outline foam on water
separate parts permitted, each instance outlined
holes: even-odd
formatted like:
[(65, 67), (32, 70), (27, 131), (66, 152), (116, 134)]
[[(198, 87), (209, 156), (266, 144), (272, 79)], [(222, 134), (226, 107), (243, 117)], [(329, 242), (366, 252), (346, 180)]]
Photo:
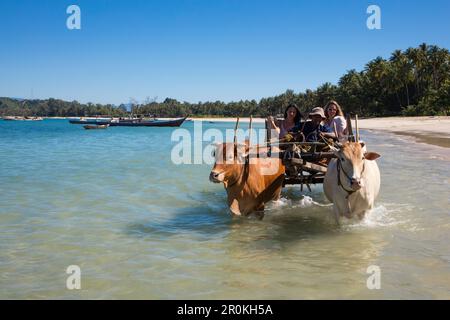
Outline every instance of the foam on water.
[[(408, 204), (382, 203), (377, 205), (371, 210), (366, 213), (365, 217), (361, 220), (355, 217), (351, 219), (341, 218), (341, 223), (344, 229), (349, 228), (351, 229), (393, 227), (393, 226), (406, 225), (408, 230), (420, 230), (414, 222), (405, 217), (410, 211), (414, 209), (414, 206)], [(315, 200), (310, 196), (304, 195), (299, 199), (289, 199), (283, 197), (276, 201), (273, 201), (267, 205), (266, 212), (270, 215), (281, 215), (287, 211), (295, 211), (295, 209), (311, 209), (309, 210), (299, 210), (297, 214), (307, 216), (313, 214), (318, 217), (330, 218), (334, 215), (331, 209), (333, 203), (321, 203)], [(318, 211), (312, 209), (319, 209), (324, 208)]]
[(403, 217), (406, 212), (411, 211), (414, 207), (407, 204), (402, 204), (387, 203), (376, 205), (372, 210), (368, 211), (363, 219), (359, 220), (355, 218), (346, 221), (345, 225), (350, 228), (370, 228), (391, 227), (400, 225), (411, 224), (412, 221)]
[(297, 200), (293, 199), (288, 199), (283, 197), (276, 201), (272, 201), (267, 205), (266, 210), (270, 211), (273, 210), (280, 210), (284, 208), (288, 208), (292, 209), (297, 208), (310, 208), (315, 206), (322, 207), (329, 207), (333, 205), (331, 203), (325, 204), (323, 204), (313, 200), (313, 198), (307, 195), (303, 195), (301, 199)]

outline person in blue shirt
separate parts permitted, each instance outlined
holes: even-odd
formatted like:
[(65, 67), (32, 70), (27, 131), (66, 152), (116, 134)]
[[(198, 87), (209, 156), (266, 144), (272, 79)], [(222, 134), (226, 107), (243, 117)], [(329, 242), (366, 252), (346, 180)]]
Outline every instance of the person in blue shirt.
[(319, 107), (315, 107), (309, 114), (310, 121), (304, 122), (299, 125), (301, 126), (296, 127), (293, 131), (301, 132), (303, 134), (305, 141), (310, 142), (314, 142), (319, 141), (321, 137), (330, 138), (334, 138), (335, 136), (328, 127), (325, 126), (321, 123), (326, 119), (323, 108)]

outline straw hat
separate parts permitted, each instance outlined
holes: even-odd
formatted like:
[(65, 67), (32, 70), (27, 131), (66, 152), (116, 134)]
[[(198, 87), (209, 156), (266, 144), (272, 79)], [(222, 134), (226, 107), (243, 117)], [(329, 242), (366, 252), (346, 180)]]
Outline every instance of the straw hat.
[(319, 107), (317, 107), (311, 110), (313, 111), (310, 114), (309, 112), (309, 117), (311, 117), (315, 115), (319, 115), (323, 118), (321, 119), (326, 119), (323, 108)]

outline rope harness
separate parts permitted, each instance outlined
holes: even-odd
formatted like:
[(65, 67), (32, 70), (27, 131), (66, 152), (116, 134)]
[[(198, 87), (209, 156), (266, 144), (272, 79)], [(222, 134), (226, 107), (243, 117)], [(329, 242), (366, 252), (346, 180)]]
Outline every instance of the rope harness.
[[(231, 187), (235, 185), (241, 180), (245, 173), (249, 174), (247, 173), (250, 171), (246, 169), (249, 168), (248, 163), (249, 165), (250, 150), (249, 153), (245, 158), (245, 163), (244, 161), (243, 165), (244, 166), (238, 178), (232, 184), (228, 184), (228, 187)], [(235, 154), (234, 152), (234, 160), (236, 160), (237, 156), (237, 148), (235, 148), (236, 152)]]
[[(352, 181), (352, 179), (347, 173), (342, 166), (342, 162), (341, 159), (338, 158), (337, 163), (337, 172), (338, 184), (347, 194), (346, 199), (348, 200), (350, 196), (351, 195), (356, 192), (356, 190), (350, 189), (351, 190), (348, 189), (342, 184), (340, 172), (342, 171), (348, 180), (351, 187)], [(361, 178), (365, 168), (365, 163), (363, 159), (363, 168), (360, 174)], [(349, 206), (350, 208), (350, 203)]]

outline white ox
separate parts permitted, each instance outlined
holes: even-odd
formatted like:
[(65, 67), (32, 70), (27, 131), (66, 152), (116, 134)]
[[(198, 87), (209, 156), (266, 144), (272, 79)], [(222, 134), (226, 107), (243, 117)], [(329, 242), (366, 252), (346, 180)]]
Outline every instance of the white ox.
[(374, 160), (381, 156), (373, 152), (367, 152), (363, 142), (347, 142), (335, 152), (337, 158), (332, 160), (328, 166), (323, 185), (326, 197), (333, 203), (333, 207), (336, 220), (339, 224), (339, 218), (342, 216), (349, 218), (356, 216), (362, 219), (367, 211), (373, 208), (374, 202), (380, 190), (380, 174), (378, 166)]

